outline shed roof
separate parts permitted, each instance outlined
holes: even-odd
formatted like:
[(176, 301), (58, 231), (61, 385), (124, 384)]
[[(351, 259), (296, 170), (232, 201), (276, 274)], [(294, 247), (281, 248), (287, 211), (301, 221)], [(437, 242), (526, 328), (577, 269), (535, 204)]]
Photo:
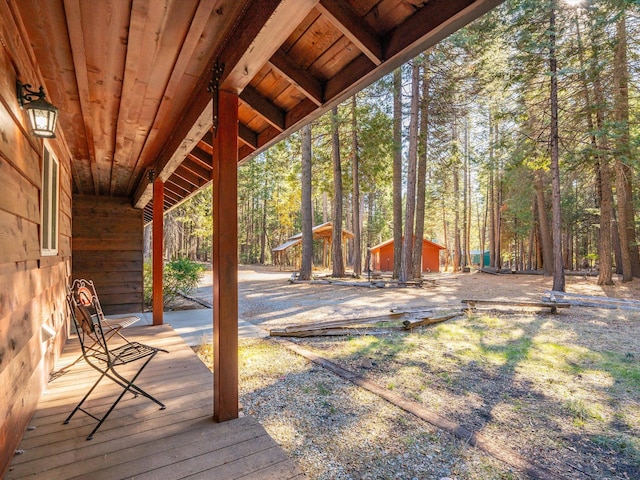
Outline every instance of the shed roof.
[[(314, 239), (321, 238), (331, 238), (333, 233), (333, 226), (332, 222), (326, 222), (312, 228), (313, 235)], [(272, 249), (272, 251), (277, 252), (284, 251), (302, 242), (302, 233), (298, 233), (288, 238), (286, 242)], [(351, 232), (343, 228), (342, 233), (343, 238), (354, 238), (355, 235)]]
[[(393, 244), (394, 240), (393, 238), (392, 238), (388, 240), (370, 248), (370, 251), (373, 253), (390, 244)], [(445, 249), (445, 247), (429, 240), (423, 238), (423, 244), (425, 243), (433, 246), (439, 249)]]

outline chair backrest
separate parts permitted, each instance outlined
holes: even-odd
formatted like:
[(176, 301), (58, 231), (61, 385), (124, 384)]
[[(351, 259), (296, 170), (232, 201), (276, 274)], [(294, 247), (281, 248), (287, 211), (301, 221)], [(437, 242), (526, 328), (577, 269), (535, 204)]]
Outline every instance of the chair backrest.
[(75, 323), (77, 333), (84, 353), (90, 353), (85, 350), (99, 351), (103, 353), (108, 353), (108, 348), (103, 329), (102, 322), (104, 318), (98, 297), (96, 293), (93, 281), (82, 279), (76, 279), (72, 283), (68, 290), (67, 300), (70, 308), (72, 317)]

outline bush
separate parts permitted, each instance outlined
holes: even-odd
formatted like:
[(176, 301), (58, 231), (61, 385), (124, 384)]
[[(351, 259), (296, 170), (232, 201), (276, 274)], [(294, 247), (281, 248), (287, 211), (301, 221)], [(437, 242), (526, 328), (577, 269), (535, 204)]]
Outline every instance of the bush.
[[(169, 305), (180, 294), (187, 295), (191, 293), (197, 286), (202, 276), (203, 267), (199, 263), (192, 261), (187, 258), (180, 258), (164, 264), (163, 277), (163, 305)], [(144, 301), (147, 306), (150, 306), (152, 302), (152, 265), (150, 261), (144, 263), (143, 277), (144, 275)]]

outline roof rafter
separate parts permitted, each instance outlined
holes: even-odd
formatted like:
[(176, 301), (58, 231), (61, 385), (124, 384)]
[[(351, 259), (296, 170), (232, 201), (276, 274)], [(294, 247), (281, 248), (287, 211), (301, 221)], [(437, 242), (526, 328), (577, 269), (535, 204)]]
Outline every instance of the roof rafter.
[(284, 77), (306, 96), (317, 105), (320, 106), (323, 100), (323, 87), (321, 82), (305, 69), (303, 69), (296, 65), (282, 49), (278, 49), (275, 53), (269, 60), (270, 64), (278, 73)]
[(333, 24), (346, 36), (377, 66), (381, 64), (384, 60), (382, 44), (362, 19), (356, 15), (346, 3), (338, 0), (321, 0), (316, 8), (324, 15), (328, 17)]
[(248, 105), (261, 116), (271, 125), (282, 132), (286, 128), (285, 117), (285, 113), (249, 85), (240, 93), (239, 98)]

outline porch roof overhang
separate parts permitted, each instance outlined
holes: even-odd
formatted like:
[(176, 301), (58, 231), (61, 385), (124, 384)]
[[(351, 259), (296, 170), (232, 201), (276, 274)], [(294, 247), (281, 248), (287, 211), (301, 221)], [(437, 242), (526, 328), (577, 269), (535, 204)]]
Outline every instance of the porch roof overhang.
[(105, 0), (86, 2), (78, 0), (22, 0), (9, 3), (15, 15), (24, 21), (24, 31), (39, 67), (39, 79), (22, 79), (42, 83), (51, 102), (60, 108), (58, 136), (64, 138), (72, 158), (73, 193), (129, 197), (133, 206), (144, 209), (145, 223), (152, 221), (152, 177), (165, 182), (164, 211), (173, 208), (210, 182), (212, 169), (212, 100), (208, 89), (214, 64), (224, 65), (219, 88), (239, 94), (238, 162), (247, 161), (369, 84), (502, 2), (502, 0), (427, 0)]

